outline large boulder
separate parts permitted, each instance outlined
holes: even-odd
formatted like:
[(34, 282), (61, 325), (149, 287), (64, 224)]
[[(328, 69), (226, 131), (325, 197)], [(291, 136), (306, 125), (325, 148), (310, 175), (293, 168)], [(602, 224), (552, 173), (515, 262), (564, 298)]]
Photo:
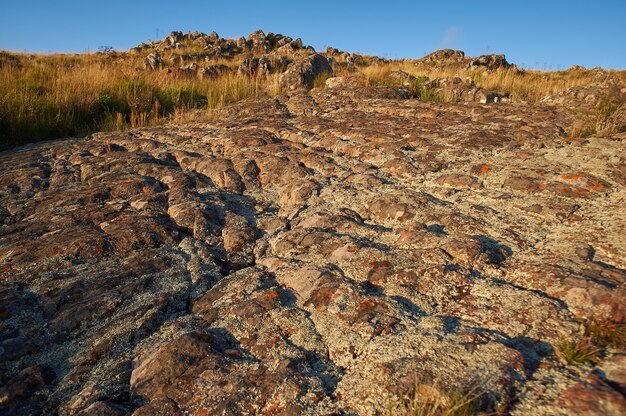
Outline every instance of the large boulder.
[(315, 78), (324, 73), (332, 75), (333, 71), (327, 58), (319, 54), (315, 54), (295, 61), (288, 66), (286, 71), (280, 76), (280, 86), (282, 90), (311, 89), (314, 85)]
[(468, 69), (472, 69), (480, 67), (484, 67), (490, 70), (498, 69), (502, 68), (505, 69), (511, 66), (508, 62), (503, 54), (490, 54), (488, 55), (482, 55), (472, 61), (468, 67)]
[(159, 68), (163, 62), (162, 58), (158, 52), (156, 52), (149, 54), (144, 60), (144, 64), (146, 69), (153, 70), (155, 70)]
[(257, 30), (249, 35), (246, 39), (246, 44), (250, 51), (256, 54), (264, 54), (270, 52), (272, 47), (271, 43), (263, 31)]
[(418, 60), (419, 63), (431, 63), (437, 64), (456, 63), (461, 62), (465, 59), (465, 55), (463, 51), (459, 50), (446, 49), (442, 49), (431, 53), (423, 57)]
[(166, 44), (173, 46), (180, 42), (184, 40), (185, 37), (181, 31), (172, 31), (167, 37), (165, 40)]

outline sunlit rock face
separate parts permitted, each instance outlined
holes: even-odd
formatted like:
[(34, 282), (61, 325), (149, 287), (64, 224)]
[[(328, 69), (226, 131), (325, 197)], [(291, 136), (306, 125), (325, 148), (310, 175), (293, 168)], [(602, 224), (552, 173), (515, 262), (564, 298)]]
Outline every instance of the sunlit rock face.
[[(613, 346), (593, 365), (569, 367), (554, 353), (561, 341), (576, 339), (582, 320), (624, 322), (626, 154), (623, 142), (612, 137), (569, 140), (562, 135), (576, 119), (570, 109), (556, 104), (443, 104), (407, 99), (406, 89), (353, 87), (345, 83), (335, 88), (248, 101), (223, 109), (211, 122), (168, 126), (41, 143), (0, 153), (0, 412), (6, 414), (156, 415), (160, 414), (371, 415), (384, 413), (396, 399), (411, 396), (417, 382), (440, 390), (476, 388), (482, 410), (519, 414), (574, 414), (583, 408), (599, 414), (623, 414), (624, 362)], [(251, 37), (242, 44), (263, 49), (266, 44)], [(599, 406), (590, 398), (603, 397)]]

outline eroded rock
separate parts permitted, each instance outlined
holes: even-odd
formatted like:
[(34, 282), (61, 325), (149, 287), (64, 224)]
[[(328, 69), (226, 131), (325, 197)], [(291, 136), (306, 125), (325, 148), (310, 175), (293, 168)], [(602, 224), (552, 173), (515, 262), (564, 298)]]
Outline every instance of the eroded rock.
[[(171, 125), (39, 144), (0, 153), (0, 411), (4, 414), (156, 415), (175, 414), (378, 414), (386, 411), (390, 396), (410, 395), (416, 379), (424, 380), (423, 390), (443, 394), (428, 379), (459, 388), (479, 385), (483, 411), (495, 411), (504, 402), (511, 414), (620, 413), (623, 407), (623, 353), (609, 347), (596, 364), (574, 371), (554, 358), (555, 346), (580, 334), (578, 321), (598, 319), (624, 323), (624, 144), (612, 135), (565, 143), (562, 134), (576, 115), (558, 103), (483, 105), (476, 103), (435, 103), (409, 99), (407, 87), (338, 86), (274, 98), (258, 98), (227, 106), (210, 122)], [(262, 51), (295, 43), (282, 36), (259, 33), (237, 42), (240, 47)], [(294, 85), (310, 88), (315, 56), (294, 70)], [(167, 43), (194, 42), (219, 42), (219, 36), (174, 34)], [(465, 60), (463, 54), (443, 53), (444, 59)]]

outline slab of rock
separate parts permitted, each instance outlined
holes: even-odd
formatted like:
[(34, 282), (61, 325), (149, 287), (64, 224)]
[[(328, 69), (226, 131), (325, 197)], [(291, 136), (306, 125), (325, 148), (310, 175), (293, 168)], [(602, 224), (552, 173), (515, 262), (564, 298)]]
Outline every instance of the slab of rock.
[[(316, 415), (343, 414), (375, 415), (386, 412), (392, 397), (411, 395), (416, 379), (423, 380), (422, 390), (439, 391), (429, 380), (451, 389), (479, 386), (482, 412), (506, 411), (512, 414), (619, 414), (623, 410), (624, 362), (620, 348), (606, 348), (597, 363), (580, 368), (566, 367), (553, 355), (558, 343), (578, 337), (582, 320), (625, 322), (624, 143), (609, 135), (572, 143), (561, 136), (578, 116), (570, 107), (556, 103), (483, 105), (479, 103), (435, 103), (409, 99), (406, 87), (339, 86), (271, 98), (256, 98), (225, 107), (216, 120), (96, 134), (88, 138), (45, 142), (0, 153), (0, 413), (12, 415), (48, 414), (113, 415), (217, 414)], [(237, 43), (251, 50), (292, 43), (276, 35), (258, 33)], [(310, 85), (314, 56), (295, 72), (298, 86)], [(194, 41), (218, 42), (198, 35), (183, 35)], [(453, 52), (448, 59), (467, 59)]]

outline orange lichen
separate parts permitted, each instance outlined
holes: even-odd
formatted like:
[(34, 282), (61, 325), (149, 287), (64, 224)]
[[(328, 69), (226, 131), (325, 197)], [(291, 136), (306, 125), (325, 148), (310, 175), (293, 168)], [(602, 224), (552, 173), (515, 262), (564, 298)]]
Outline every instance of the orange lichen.
[(591, 191), (602, 191), (606, 189), (606, 187), (602, 181), (597, 179), (595, 179), (589, 178), (587, 182), (588, 182), (588, 186), (586, 188)]
[[(576, 181), (583, 182), (583, 186), (585, 191), (590, 192), (594, 192), (604, 191), (607, 187), (606, 183), (602, 180), (598, 178), (593, 177), (590, 175), (583, 173), (563, 173), (561, 176), (562, 179), (572, 181)], [(581, 191), (573, 191), (579, 193)]]
[(561, 175), (562, 179), (568, 180), (572, 180), (576, 181), (577, 180), (589, 178), (589, 176), (585, 174), (581, 173), (565, 173)]
[(267, 296), (269, 299), (275, 299), (279, 297), (280, 295), (279, 293), (275, 291), (272, 291), (268, 293)]
[(590, 193), (589, 192), (587, 189), (577, 188), (569, 188), (570, 191), (576, 194), (582, 195), (586, 195)]

